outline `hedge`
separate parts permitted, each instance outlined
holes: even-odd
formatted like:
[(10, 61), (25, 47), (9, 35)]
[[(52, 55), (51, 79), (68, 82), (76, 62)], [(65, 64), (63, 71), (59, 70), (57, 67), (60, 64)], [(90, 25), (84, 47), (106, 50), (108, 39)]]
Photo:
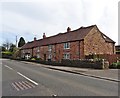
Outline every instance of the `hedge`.
[(2, 51), (2, 58), (11, 58), (13, 54), (13, 53), (8, 51), (4, 51), (3, 53)]
[(117, 69), (117, 68), (120, 69), (120, 62), (116, 62), (118, 63), (112, 63), (110, 66), (110, 68)]

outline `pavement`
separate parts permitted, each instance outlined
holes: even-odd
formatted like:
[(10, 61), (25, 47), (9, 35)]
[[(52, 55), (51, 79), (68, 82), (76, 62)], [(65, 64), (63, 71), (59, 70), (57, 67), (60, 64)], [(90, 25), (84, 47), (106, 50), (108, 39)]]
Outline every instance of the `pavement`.
[[(120, 69), (103, 69), (105, 70), (101, 69), (97, 69), (83, 68), (69, 67), (59, 66), (45, 65), (41, 64), (37, 64), (38, 65), (42, 66), (43, 67), (56, 70), (63, 71), (71, 73), (78, 74), (91, 77), (102, 79), (116, 82), (120, 82), (119, 78), (120, 80), (119, 76), (120, 78), (120, 74), (117, 73), (120, 71)], [(25, 62), (28, 63), (36, 64), (32, 62)], [(24, 62), (23, 60), (22, 62)]]
[(120, 80), (118, 78), (118, 69), (111, 69), (103, 70), (89, 69), (78, 68), (68, 67), (53, 66), (44, 66), (44, 67), (52, 69), (57, 70), (68, 72), (76, 74), (78, 74), (91, 77), (102, 79), (111, 81), (120, 82)]

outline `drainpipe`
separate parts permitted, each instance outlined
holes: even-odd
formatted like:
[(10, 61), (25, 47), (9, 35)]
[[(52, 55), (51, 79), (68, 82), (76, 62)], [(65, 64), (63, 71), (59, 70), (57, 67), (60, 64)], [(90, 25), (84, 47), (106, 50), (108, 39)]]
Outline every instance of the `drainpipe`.
[(55, 62), (57, 60), (56, 57), (56, 43), (55, 45), (55, 54), (54, 52), (55, 56)]
[(113, 54), (117, 54), (115, 52), (115, 44), (113, 42)]
[(32, 58), (33, 56), (33, 46), (32, 48)]
[(79, 52), (79, 60), (80, 58), (80, 40), (79, 42), (78, 50)]

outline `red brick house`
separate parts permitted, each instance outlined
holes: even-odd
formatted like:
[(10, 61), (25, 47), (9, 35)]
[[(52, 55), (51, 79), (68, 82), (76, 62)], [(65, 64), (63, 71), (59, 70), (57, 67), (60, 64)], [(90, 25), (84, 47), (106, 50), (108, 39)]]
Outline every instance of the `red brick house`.
[(92, 26), (85, 27), (81, 27), (75, 30), (71, 31), (71, 28), (68, 27), (67, 30), (68, 31), (64, 33), (60, 33), (56, 35), (48, 37), (45, 36), (45, 32), (43, 35), (43, 39), (36, 40), (36, 38), (34, 38), (34, 41), (26, 43), (21, 49), (21, 57), (24, 57), (28, 58), (33, 57), (42, 58), (40, 59), (46, 60), (50, 59), (54, 61), (59, 61), (62, 59), (83, 59), (87, 56), (93, 54), (115, 54), (115, 42), (112, 40), (107, 36), (100, 31), (96, 25), (92, 25)]

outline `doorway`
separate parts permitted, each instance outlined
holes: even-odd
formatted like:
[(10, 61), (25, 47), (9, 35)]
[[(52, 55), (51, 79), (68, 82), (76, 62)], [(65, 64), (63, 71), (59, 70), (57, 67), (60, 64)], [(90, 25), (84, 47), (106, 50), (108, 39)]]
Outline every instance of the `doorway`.
[(44, 59), (46, 62), (46, 54), (44, 54)]

